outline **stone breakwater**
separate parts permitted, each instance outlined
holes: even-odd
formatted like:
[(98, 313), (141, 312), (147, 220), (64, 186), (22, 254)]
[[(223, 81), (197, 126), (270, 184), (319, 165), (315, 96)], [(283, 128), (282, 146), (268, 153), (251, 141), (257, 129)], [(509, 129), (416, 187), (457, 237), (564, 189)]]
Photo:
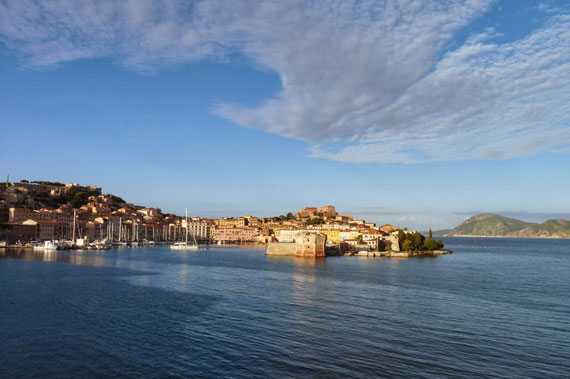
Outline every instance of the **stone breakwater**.
[(296, 256), (296, 243), (289, 243), (281, 242), (283, 243), (275, 242), (269, 242), (267, 248), (266, 255), (281, 256)]
[(416, 257), (429, 256), (437, 256), (445, 254), (450, 254), (453, 252), (451, 250), (443, 249), (441, 250), (413, 251), (365, 251), (345, 253), (345, 256), (371, 257), (379, 257), (402, 258)]
[[(335, 249), (326, 249), (326, 256), (347, 256), (370, 257), (379, 257), (404, 258), (426, 256), (437, 256), (445, 254), (451, 254), (452, 250), (443, 249), (439, 250), (417, 251), (366, 251), (342, 253)], [(296, 256), (296, 243), (269, 243), (267, 247), (266, 255), (275, 256)]]

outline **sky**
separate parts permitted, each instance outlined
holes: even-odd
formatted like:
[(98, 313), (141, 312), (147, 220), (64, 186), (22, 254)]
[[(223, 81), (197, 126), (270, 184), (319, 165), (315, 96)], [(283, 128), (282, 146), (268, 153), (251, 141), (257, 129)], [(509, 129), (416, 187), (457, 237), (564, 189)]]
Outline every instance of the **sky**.
[(570, 4), (566, 1), (407, 0), (395, 1), (238, 1), (0, 0), (0, 173), (14, 180), (48, 180), (96, 185), (135, 204), (158, 207), (167, 212), (205, 217), (250, 215), (271, 216), (295, 212), (305, 206), (335, 205), (338, 211), (371, 221), (422, 230), (453, 227), (474, 214), (491, 212), (534, 222), (570, 217)]

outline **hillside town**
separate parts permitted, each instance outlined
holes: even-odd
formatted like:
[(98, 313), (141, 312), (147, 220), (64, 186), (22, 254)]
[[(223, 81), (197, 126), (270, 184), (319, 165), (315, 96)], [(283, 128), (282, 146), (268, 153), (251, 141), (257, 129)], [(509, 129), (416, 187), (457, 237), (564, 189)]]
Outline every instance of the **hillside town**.
[(400, 250), (402, 235), (410, 235), (414, 233), (388, 224), (380, 225), (337, 212), (334, 206), (306, 207), (293, 214), (264, 218), (248, 215), (215, 219), (196, 217), (184, 217), (163, 213), (161, 209), (130, 204), (118, 196), (102, 193), (101, 188), (76, 184), (40, 181), (32, 182), (25, 180), (12, 184), (7, 180), (0, 188), (0, 241), (3, 245), (22, 246), (37, 241), (106, 241), (112, 245), (135, 246), (140, 244), (171, 243), (190, 237), (201, 244), (267, 243), (293, 243), (304, 235), (313, 234), (324, 236), (323, 245), (342, 251), (371, 251)]

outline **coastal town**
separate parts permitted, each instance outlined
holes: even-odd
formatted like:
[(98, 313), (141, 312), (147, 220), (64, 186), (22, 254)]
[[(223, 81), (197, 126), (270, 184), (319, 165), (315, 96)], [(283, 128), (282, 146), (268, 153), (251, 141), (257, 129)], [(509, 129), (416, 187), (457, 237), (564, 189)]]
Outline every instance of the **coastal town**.
[(164, 213), (158, 208), (133, 205), (112, 194), (103, 194), (100, 187), (75, 184), (41, 181), (32, 182), (25, 180), (13, 183), (8, 180), (0, 188), (0, 246), (21, 247), (47, 243), (53, 246), (72, 248), (108, 248), (112, 246), (147, 246), (157, 244), (170, 244), (190, 238), (200, 244), (265, 244), (269, 255), (290, 255), (313, 256), (356, 254), (370, 256), (401, 255), (405, 251), (442, 251), (443, 244), (430, 236), (427, 240), (419, 233), (388, 224), (380, 225), (337, 212), (334, 206), (306, 207), (297, 212), (273, 217), (259, 217), (248, 215), (215, 219), (196, 217), (184, 217)]

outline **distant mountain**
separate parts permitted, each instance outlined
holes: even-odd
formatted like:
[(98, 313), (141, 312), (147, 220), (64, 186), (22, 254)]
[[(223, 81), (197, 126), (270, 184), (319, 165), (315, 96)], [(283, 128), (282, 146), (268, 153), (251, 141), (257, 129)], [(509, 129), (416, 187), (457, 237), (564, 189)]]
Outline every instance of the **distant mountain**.
[(528, 222), (493, 214), (480, 214), (470, 218), (452, 230), (445, 230), (433, 232), (435, 235), (452, 236), (474, 236), (497, 237), (545, 238), (570, 238), (570, 221), (561, 219), (548, 220), (541, 224)]

